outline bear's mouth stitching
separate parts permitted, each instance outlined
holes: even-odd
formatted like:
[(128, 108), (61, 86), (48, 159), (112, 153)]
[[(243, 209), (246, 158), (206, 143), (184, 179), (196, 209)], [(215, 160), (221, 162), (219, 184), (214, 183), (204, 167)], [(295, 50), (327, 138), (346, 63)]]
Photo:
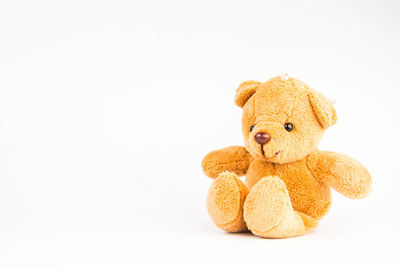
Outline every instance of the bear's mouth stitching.
[(276, 151), (273, 157), (278, 156), (278, 162), (280, 159), (280, 155), (281, 151), (277, 151), (277, 153)]
[(263, 156), (267, 159), (271, 159), (277, 156), (280, 156), (281, 151), (279, 151), (275, 152), (273, 156), (271, 157), (265, 157), (265, 152), (262, 145), (261, 146), (261, 151)]
[(266, 159), (271, 159), (277, 156), (280, 156), (281, 151), (276, 151), (278, 152), (275, 152), (273, 156)]

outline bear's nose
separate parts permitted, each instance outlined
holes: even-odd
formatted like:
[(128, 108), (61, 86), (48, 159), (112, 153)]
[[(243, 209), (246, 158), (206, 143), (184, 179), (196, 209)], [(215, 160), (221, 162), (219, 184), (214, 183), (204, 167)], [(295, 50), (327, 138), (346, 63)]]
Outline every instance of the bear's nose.
[(266, 144), (270, 139), (271, 138), (269, 134), (264, 132), (257, 132), (259, 133), (255, 134), (254, 138), (256, 142), (262, 145)]

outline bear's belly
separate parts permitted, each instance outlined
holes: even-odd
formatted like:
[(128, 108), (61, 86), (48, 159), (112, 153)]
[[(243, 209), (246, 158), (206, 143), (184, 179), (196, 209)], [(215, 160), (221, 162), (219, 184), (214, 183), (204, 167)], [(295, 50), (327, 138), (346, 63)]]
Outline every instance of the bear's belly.
[(330, 188), (315, 179), (307, 167), (304, 159), (293, 163), (285, 164), (275, 164), (264, 162), (254, 160), (251, 164), (247, 173), (246, 182), (250, 190), (261, 178), (271, 175), (277, 176), (285, 182), (294, 210), (301, 212), (318, 219), (325, 215), (329, 208), (331, 203), (331, 199)]

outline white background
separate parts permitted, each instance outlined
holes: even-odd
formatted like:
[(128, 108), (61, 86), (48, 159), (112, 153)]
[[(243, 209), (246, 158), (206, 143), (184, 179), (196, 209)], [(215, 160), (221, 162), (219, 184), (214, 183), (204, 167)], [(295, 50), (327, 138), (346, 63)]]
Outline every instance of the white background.
[[(235, 1), (9, 1), (1, 0), (0, 8), (0, 266), (216, 266), (379, 266), (399, 264), (400, 214), (399, 188), (400, 184), (399, 140), (400, 90), (399, 84), (400, 54), (400, 4), (395, 1), (342, 1), (338, 3), (318, 1), (247, 1), (242, 3)], [(369, 170), (373, 178), (373, 191), (368, 199), (351, 201), (334, 192), (331, 211), (313, 232), (302, 237), (280, 240), (261, 239), (249, 234), (227, 234), (214, 227), (207, 214), (205, 200), (211, 180), (203, 175), (200, 165), (202, 157), (210, 151), (227, 145), (243, 145), (240, 127), (241, 110), (232, 103), (235, 89), (242, 81), (250, 79), (264, 81), (283, 72), (302, 80), (336, 101), (338, 123), (327, 132), (319, 148), (348, 154), (360, 160)]]

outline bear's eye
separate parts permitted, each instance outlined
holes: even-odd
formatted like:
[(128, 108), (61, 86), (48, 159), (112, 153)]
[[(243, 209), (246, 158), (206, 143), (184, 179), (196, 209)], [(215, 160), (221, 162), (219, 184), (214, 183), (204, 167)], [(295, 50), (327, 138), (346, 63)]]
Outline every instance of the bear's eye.
[(254, 126), (253, 124), (250, 128), (250, 131), (251, 133), (254, 128)]
[(285, 123), (284, 128), (285, 126), (285, 130), (289, 132), (293, 130), (294, 128), (293, 124), (289, 123)]

